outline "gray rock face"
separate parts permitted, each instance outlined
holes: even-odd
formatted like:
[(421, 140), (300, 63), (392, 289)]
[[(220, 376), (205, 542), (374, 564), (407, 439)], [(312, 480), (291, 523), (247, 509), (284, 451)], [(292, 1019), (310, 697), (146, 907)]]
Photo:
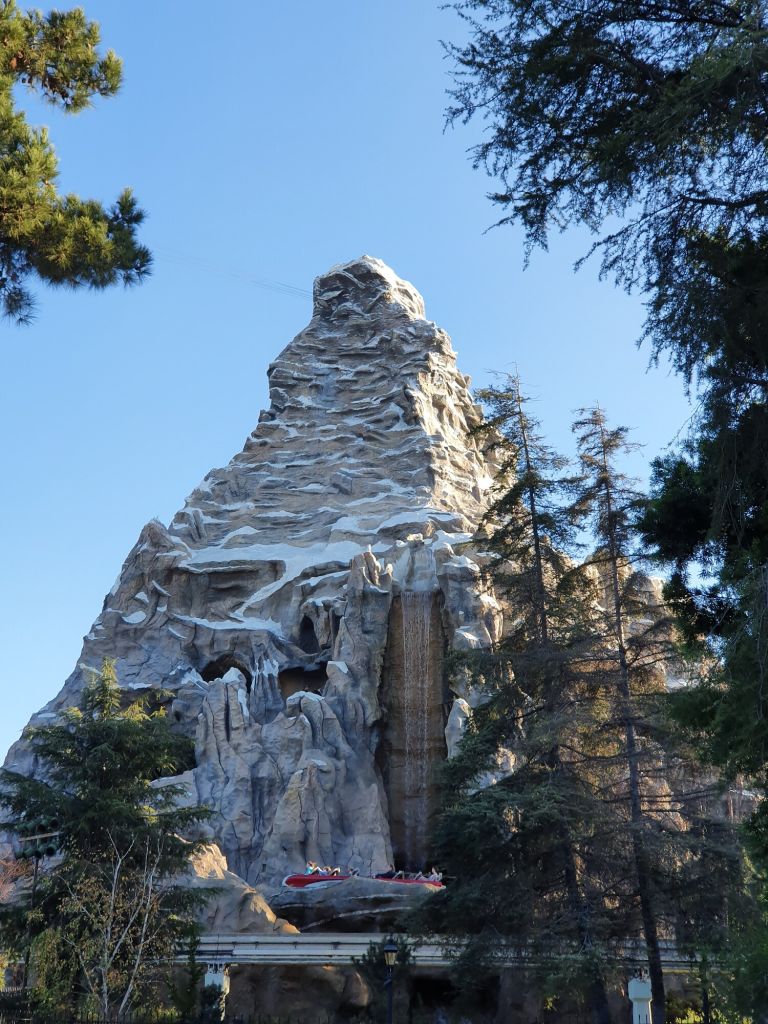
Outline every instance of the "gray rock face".
[(205, 902), (200, 911), (199, 922), (203, 933), (213, 934), (256, 933), (269, 935), (297, 933), (298, 929), (276, 916), (260, 893), (250, 887), (240, 878), (228, 870), (224, 856), (215, 844), (198, 850), (190, 859), (186, 883), (193, 889), (215, 889), (216, 897)]
[[(271, 404), (239, 454), (225, 467), (208, 473), (167, 528), (155, 520), (143, 529), (85, 642), (78, 664), (59, 695), (32, 720), (40, 724), (78, 701), (84, 685), (105, 657), (116, 658), (119, 682), (128, 690), (165, 687), (174, 693), (169, 712), (179, 728), (196, 737), (197, 767), (183, 778), (188, 798), (214, 807), (209, 836), (224, 851), (229, 869), (249, 883), (274, 883), (310, 859), (374, 873), (390, 866), (422, 867), (426, 826), (434, 807), (433, 762), (447, 753), (444, 726), (454, 749), (467, 706), (453, 706), (441, 662), (445, 649), (487, 645), (502, 627), (499, 606), (481, 583), (479, 565), (463, 551), (479, 518), (490, 476), (468, 432), (479, 416), (446, 334), (425, 318), (421, 295), (378, 260), (364, 257), (333, 269), (315, 282), (313, 319), (269, 368)], [(23, 741), (13, 747), (7, 762), (22, 770), (35, 771)], [(422, 606), (431, 608), (415, 640), (404, 609)], [(386, 750), (397, 750), (397, 766), (387, 764)]]

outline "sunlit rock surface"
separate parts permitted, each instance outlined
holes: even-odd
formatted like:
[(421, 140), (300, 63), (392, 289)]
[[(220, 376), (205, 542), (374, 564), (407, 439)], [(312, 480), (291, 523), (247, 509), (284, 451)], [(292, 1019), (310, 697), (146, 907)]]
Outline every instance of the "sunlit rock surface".
[[(167, 527), (153, 520), (142, 531), (85, 642), (78, 664), (59, 694), (32, 722), (41, 723), (78, 701), (83, 687), (104, 658), (116, 658), (119, 683), (129, 691), (163, 687), (174, 694), (168, 711), (176, 725), (195, 738), (197, 767), (181, 778), (187, 800), (212, 806), (207, 837), (225, 853), (227, 868), (249, 884), (274, 885), (309, 859), (373, 874), (389, 867), (423, 868), (428, 825), (437, 801), (433, 767), (458, 743), (468, 705), (448, 690), (443, 662), (446, 649), (487, 646), (502, 628), (499, 606), (483, 586), (477, 556), (466, 547), (481, 514), (490, 476), (469, 431), (479, 417), (447, 335), (425, 317), (422, 296), (378, 260), (366, 257), (334, 268), (315, 282), (313, 318), (269, 368), (271, 404), (241, 450), (226, 467), (209, 472)], [(11, 749), (7, 763), (28, 772), (36, 769), (23, 741)]]
[(185, 882), (193, 889), (212, 890), (216, 896), (203, 902), (199, 910), (199, 924), (203, 933), (213, 934), (256, 933), (268, 935), (297, 933), (298, 929), (276, 916), (261, 893), (247, 885), (240, 877), (229, 871), (224, 856), (214, 843), (201, 848), (191, 856)]

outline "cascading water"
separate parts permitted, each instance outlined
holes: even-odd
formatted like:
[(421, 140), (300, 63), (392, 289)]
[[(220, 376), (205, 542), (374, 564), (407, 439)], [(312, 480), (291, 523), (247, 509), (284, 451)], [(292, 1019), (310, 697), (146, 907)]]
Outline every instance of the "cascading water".
[(429, 815), (430, 769), (430, 717), (434, 670), (432, 663), (431, 626), (433, 594), (427, 591), (406, 591), (401, 596), (403, 650), (402, 705), (404, 721), (404, 764), (403, 851), (408, 866), (416, 866), (423, 856), (424, 839)]
[(386, 791), (392, 849), (396, 867), (408, 870), (424, 869), (431, 821), (439, 805), (440, 796), (434, 768), (446, 757), (443, 679), (443, 638), (439, 592), (422, 589), (408, 589), (395, 596), (391, 608), (387, 643), (382, 670), (382, 703), (384, 711), (384, 728), (376, 754)]

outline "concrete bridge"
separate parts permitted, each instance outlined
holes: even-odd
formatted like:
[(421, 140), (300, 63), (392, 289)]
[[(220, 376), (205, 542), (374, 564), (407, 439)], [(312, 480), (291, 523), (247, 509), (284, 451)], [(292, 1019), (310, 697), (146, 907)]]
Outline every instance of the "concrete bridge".
[[(382, 942), (386, 934), (362, 933), (305, 933), (294, 935), (202, 934), (197, 955), (199, 960), (208, 964), (211, 969), (220, 969), (227, 965), (349, 965), (367, 952), (371, 942)], [(441, 941), (413, 944), (411, 951), (411, 964), (416, 967), (448, 968), (453, 961), (445, 954)], [(663, 965), (667, 973), (686, 971), (690, 968), (690, 960), (679, 953), (672, 942), (661, 942)], [(639, 971), (648, 965), (641, 946), (626, 944), (616, 953), (628, 968)], [(511, 966), (521, 963), (519, 957), (511, 951), (507, 963)]]
[[(371, 943), (383, 941), (385, 934), (365, 933), (308, 933), (292, 935), (205, 934), (201, 936), (197, 957), (206, 964), (205, 984), (219, 987), (225, 996), (229, 990), (229, 966), (249, 964), (268, 966), (291, 965), (349, 965), (367, 952)], [(633, 977), (629, 980), (627, 993), (632, 1006), (632, 1024), (651, 1024), (651, 983), (639, 976), (648, 966), (640, 944), (625, 944), (616, 954)], [(411, 963), (413, 967), (449, 968), (452, 962), (439, 942), (414, 943), (411, 947)], [(664, 973), (689, 973), (690, 961), (679, 954), (674, 943), (661, 943)], [(507, 963), (511, 966), (520, 965), (520, 957), (511, 951)]]

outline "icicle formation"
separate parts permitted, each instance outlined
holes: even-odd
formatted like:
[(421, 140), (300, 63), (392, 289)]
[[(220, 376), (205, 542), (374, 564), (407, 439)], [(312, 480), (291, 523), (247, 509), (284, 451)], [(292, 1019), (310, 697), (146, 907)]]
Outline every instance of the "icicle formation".
[(427, 825), (430, 760), (429, 741), (429, 702), (432, 674), (430, 632), (433, 595), (425, 590), (402, 593), (403, 669), (403, 700), (405, 743), (404, 852), (409, 868), (423, 868), (424, 836)]

